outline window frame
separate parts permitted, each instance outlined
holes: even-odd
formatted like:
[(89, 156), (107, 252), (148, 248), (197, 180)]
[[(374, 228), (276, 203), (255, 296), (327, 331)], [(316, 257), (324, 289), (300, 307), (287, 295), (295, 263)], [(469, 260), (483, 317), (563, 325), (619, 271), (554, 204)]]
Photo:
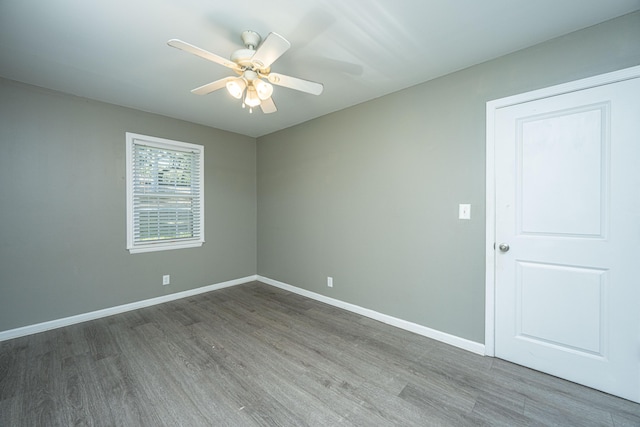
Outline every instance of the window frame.
[[(131, 253), (139, 253), (197, 247), (202, 246), (205, 240), (204, 207), (205, 203), (204, 196), (204, 146), (195, 144), (144, 135), (130, 132), (126, 132), (126, 234), (127, 240), (126, 249)], [(174, 151), (198, 153), (197, 160), (199, 169), (195, 175), (199, 185), (198, 191), (194, 197), (198, 199), (199, 205), (197, 212), (199, 216), (199, 232), (195, 233), (193, 238), (175, 238), (145, 242), (136, 241), (134, 235), (135, 229), (134, 218), (135, 212), (134, 197), (139, 193), (135, 193), (134, 182), (134, 148), (136, 144), (158, 149), (165, 149)]]

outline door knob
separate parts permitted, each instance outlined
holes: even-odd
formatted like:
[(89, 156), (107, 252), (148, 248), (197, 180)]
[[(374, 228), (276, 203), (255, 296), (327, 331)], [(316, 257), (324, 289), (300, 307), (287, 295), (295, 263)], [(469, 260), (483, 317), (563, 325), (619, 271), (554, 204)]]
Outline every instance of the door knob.
[(503, 252), (505, 252), (509, 251), (510, 247), (509, 245), (505, 243), (501, 243), (499, 246), (499, 250)]

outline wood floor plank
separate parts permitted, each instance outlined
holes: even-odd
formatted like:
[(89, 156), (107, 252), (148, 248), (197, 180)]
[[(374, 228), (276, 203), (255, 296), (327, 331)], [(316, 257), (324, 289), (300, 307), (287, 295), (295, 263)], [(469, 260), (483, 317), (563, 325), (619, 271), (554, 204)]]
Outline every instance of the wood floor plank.
[(15, 366), (23, 366), (27, 363), (25, 359), (27, 346), (25, 339), (18, 339), (0, 344), (0, 402), (13, 397), (19, 392), (19, 388), (25, 373), (23, 370), (14, 369)]
[(477, 398), (471, 416), (478, 421), (477, 425), (486, 425), (510, 427), (528, 426), (536, 424), (533, 419), (524, 414), (524, 399), (514, 403), (513, 399), (503, 400), (503, 395), (493, 395), (489, 393), (484, 393)]
[(640, 405), (494, 358), (484, 357), (276, 288), (255, 282), (0, 343), (0, 426), (61, 426), (74, 425), (115, 426), (411, 426), (527, 426), (535, 425), (640, 426)]
[(132, 374), (130, 362), (119, 356), (102, 359), (96, 363), (96, 375), (101, 379), (99, 384), (105, 399), (105, 403), (111, 410), (108, 419), (113, 425), (161, 425), (160, 419), (152, 409), (152, 401), (143, 393), (142, 388)]
[(21, 398), (11, 397), (0, 400), (0, 426), (9, 426), (16, 420), (20, 419), (20, 415), (21, 411), (20, 407), (21, 403)]

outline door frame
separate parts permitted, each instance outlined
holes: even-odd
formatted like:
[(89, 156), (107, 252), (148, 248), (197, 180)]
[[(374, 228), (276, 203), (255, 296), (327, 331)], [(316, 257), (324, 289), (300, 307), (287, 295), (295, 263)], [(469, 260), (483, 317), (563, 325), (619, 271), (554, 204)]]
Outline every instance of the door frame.
[(545, 88), (511, 96), (490, 101), (486, 105), (486, 209), (485, 300), (485, 356), (495, 356), (495, 269), (496, 264), (495, 237), (496, 228), (495, 189), (495, 117), (497, 109), (523, 103), (622, 81), (640, 77), (640, 65), (603, 74)]

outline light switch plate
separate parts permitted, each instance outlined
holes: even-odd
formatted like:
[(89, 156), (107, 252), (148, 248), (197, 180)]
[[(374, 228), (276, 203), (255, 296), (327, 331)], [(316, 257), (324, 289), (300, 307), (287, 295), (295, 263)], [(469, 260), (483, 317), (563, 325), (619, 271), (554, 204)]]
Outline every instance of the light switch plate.
[(471, 205), (469, 204), (460, 204), (459, 207), (459, 219), (470, 219), (471, 216), (470, 211)]

